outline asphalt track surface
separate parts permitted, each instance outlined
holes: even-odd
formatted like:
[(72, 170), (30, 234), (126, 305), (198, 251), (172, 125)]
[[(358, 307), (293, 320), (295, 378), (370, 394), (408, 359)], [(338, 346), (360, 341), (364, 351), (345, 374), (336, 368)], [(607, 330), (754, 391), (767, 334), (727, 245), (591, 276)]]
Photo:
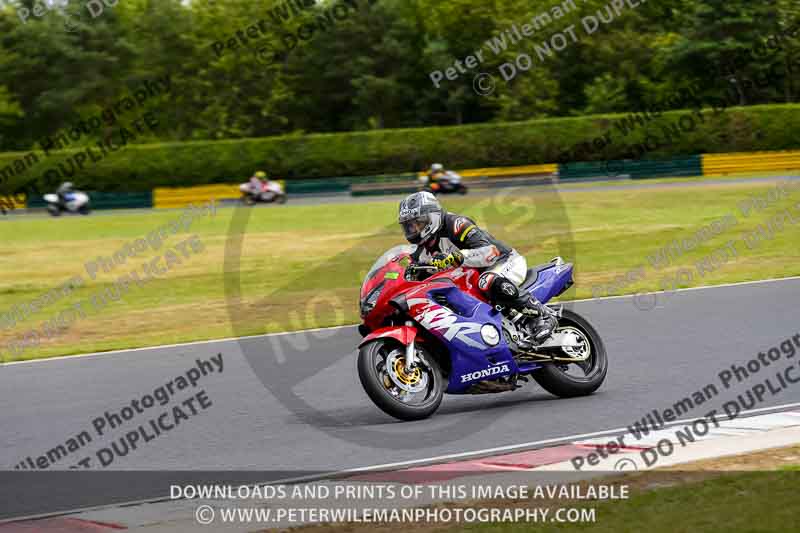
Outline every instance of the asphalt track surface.
[[(625, 427), (654, 409), (663, 410), (711, 383), (717, 384), (720, 393), (682, 418), (694, 418), (722, 405), (789, 364), (784, 358), (725, 391), (717, 375), (734, 363), (742, 364), (799, 332), (800, 278), (780, 280), (680, 291), (651, 311), (637, 310), (630, 297), (591, 300), (570, 304), (593, 323), (605, 341), (610, 363), (607, 381), (594, 396), (558, 400), (532, 384), (511, 393), (466, 397), (446, 396), (440, 409), (431, 419), (410, 423), (397, 422), (374, 407), (361, 389), (355, 367), (358, 333), (350, 326), (312, 334), (298, 333), (162, 347), (0, 366), (0, 468), (11, 469), (29, 455), (35, 458), (83, 430), (92, 431), (91, 420), (109, 410), (116, 411), (194, 366), (196, 360), (223, 354), (224, 370), (201, 378), (197, 387), (175, 397), (180, 400), (203, 388), (213, 405), (112, 463), (110, 470), (250, 470), (275, 471), (273, 479), (291, 478), (310, 471), (325, 472), (473, 452)], [(37, 512), (23, 496), (7, 500), (8, 494), (26, 494), (20, 487), (38, 482), (30, 477), (19, 479), (6, 472), (0, 487), (0, 518)], [(115, 484), (113, 501), (164, 497), (163, 487), (151, 477), (135, 483)], [(258, 361), (252, 366), (243, 355), (242, 346), (267, 358), (281, 359), (284, 373), (271, 370), (266, 383), (288, 383), (303, 403), (288, 401), (283, 387), (265, 387)], [(800, 402), (799, 383), (767, 398), (754, 409)], [(104, 441), (100, 437), (56, 464), (63, 468), (123, 434), (119, 429)], [(151, 417), (139, 414), (123, 428), (127, 430)], [(87, 489), (81, 484), (70, 483), (72, 493)], [(55, 496), (47, 508), (53, 511), (59, 504)]]

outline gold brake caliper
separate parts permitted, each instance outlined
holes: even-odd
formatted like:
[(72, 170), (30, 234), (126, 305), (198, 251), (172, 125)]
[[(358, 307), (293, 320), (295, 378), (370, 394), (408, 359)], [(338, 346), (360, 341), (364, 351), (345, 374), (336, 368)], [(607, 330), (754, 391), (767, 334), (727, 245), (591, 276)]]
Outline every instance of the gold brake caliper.
[(394, 363), (394, 370), (397, 377), (404, 384), (411, 386), (415, 385), (421, 380), (421, 373), (419, 368), (414, 368), (410, 374), (406, 373), (405, 368), (404, 357), (398, 357)]

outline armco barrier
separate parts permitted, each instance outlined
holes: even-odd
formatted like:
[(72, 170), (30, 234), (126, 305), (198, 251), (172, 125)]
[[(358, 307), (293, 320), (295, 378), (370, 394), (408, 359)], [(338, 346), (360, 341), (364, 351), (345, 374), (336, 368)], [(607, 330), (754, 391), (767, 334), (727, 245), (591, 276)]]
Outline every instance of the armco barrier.
[(731, 153), (723, 154), (703, 154), (702, 160), (703, 175), (717, 175), (744, 172), (800, 170), (800, 151), (774, 151), (770, 152)]
[(288, 181), (286, 187), (286, 191), (288, 195), (297, 194), (324, 194), (347, 193), (350, 188), (350, 183), (348, 179), (335, 178), (330, 180), (308, 180)]
[(534, 165), (507, 167), (471, 169), (457, 172), (464, 178), (485, 177), (491, 178), (496, 177), (529, 176), (554, 174), (560, 170), (558, 164), (541, 164), (539, 165)]
[[(474, 181), (475, 178), (504, 178), (520, 176), (524, 176), (553, 175), (559, 171), (559, 164), (541, 164), (539, 165), (532, 165), (509, 167), (503, 167), (485, 168), (461, 170), (455, 171), (468, 181)], [(427, 171), (423, 171), (416, 174), (416, 178), (427, 175)]]
[(567, 163), (559, 165), (559, 176), (560, 180), (588, 178), (620, 177), (624, 176), (636, 179), (641, 179), (678, 176), (701, 176), (703, 172), (700, 156), (686, 156), (686, 157), (657, 160), (625, 160)]
[(213, 199), (217, 201), (225, 199), (237, 199), (241, 197), (241, 193), (238, 185), (219, 184), (182, 188), (158, 188), (153, 191), (153, 207), (158, 208), (181, 208), (193, 204), (207, 203)]
[(27, 197), (23, 192), (16, 195), (0, 195), (0, 213), (13, 211), (19, 209), (24, 209), (27, 204)]
[[(90, 199), (91, 208), (96, 210), (115, 209), (124, 209), (149, 208), (153, 207), (153, 194), (150, 192), (135, 192), (137, 193), (123, 192), (112, 193), (106, 192), (88, 192)], [(27, 208), (42, 208), (46, 205), (42, 196), (36, 195), (32, 195), (28, 197)]]

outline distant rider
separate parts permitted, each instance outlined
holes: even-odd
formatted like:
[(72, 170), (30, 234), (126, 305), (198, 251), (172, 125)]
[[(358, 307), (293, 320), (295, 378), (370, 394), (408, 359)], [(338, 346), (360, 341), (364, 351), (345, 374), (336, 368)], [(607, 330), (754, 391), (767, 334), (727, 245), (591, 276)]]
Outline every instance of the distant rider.
[(63, 182), (58, 188), (56, 192), (61, 203), (65, 205), (68, 200), (68, 195), (71, 195), (74, 191), (74, 186), (72, 182)]
[(268, 182), (268, 178), (266, 173), (262, 171), (256, 171), (250, 179), (249, 183), (251, 194), (257, 198), (261, 198)]
[[(434, 189), (438, 187), (438, 183), (446, 174), (445, 170), (442, 164), (435, 163), (431, 165), (431, 166), (427, 174), (428, 181), (430, 186)], [(437, 187), (434, 187), (435, 184)]]
[(462, 266), (484, 269), (479, 279), (478, 288), (486, 294), (494, 305), (500, 305), (517, 311), (527, 317), (538, 317), (533, 328), (534, 339), (540, 341), (550, 336), (557, 325), (555, 314), (526, 291), (519, 290), (527, 275), (527, 264), (524, 256), (495, 238), (485, 230), (481, 228), (470, 218), (445, 211), (434, 195), (428, 192), (419, 192), (410, 195), (400, 203), (398, 220), (408, 241), (418, 246), (412, 257), (415, 262), (432, 265), (441, 270), (452, 267)]

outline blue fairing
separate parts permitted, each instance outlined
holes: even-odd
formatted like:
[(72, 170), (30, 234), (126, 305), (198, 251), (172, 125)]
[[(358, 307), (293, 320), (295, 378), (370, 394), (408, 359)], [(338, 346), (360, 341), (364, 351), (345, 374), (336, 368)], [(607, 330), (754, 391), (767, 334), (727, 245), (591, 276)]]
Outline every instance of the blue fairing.
[[(464, 393), (472, 386), (482, 381), (493, 380), (514, 374), (527, 373), (540, 368), (539, 364), (527, 363), (520, 367), (515, 361), (502, 333), (502, 315), (490, 305), (452, 286), (429, 290), (426, 294), (431, 303), (435, 302), (437, 297), (445, 297), (448, 310), (445, 314), (436, 304), (429, 318), (424, 315), (418, 318), (419, 324), (440, 340), (449, 350), (451, 361), (451, 370), (446, 393), (453, 394)], [(565, 263), (547, 268), (539, 272), (536, 281), (528, 290), (534, 294), (539, 301), (546, 302), (561, 292), (572, 283), (573, 264)], [(491, 346), (483, 338), (479, 329), (487, 324), (493, 325), (499, 333), (499, 340), (495, 346)]]
[[(472, 385), (487, 379), (494, 379), (519, 372), (510, 350), (502, 334), (502, 315), (491, 306), (461, 291), (456, 286), (447, 288), (430, 290), (427, 295), (432, 301), (436, 295), (446, 296), (448, 306), (455, 313), (455, 322), (446, 327), (434, 322), (427, 329), (444, 343), (449, 350), (452, 365), (447, 393), (462, 393)], [(480, 327), (492, 323), (499, 333), (499, 343), (491, 347), (481, 338)], [(481, 373), (488, 376), (475, 375)]]
[(562, 292), (567, 287), (572, 284), (573, 267), (573, 263), (565, 263), (561, 265), (555, 265), (539, 272), (535, 283), (528, 289), (540, 302), (545, 303)]

